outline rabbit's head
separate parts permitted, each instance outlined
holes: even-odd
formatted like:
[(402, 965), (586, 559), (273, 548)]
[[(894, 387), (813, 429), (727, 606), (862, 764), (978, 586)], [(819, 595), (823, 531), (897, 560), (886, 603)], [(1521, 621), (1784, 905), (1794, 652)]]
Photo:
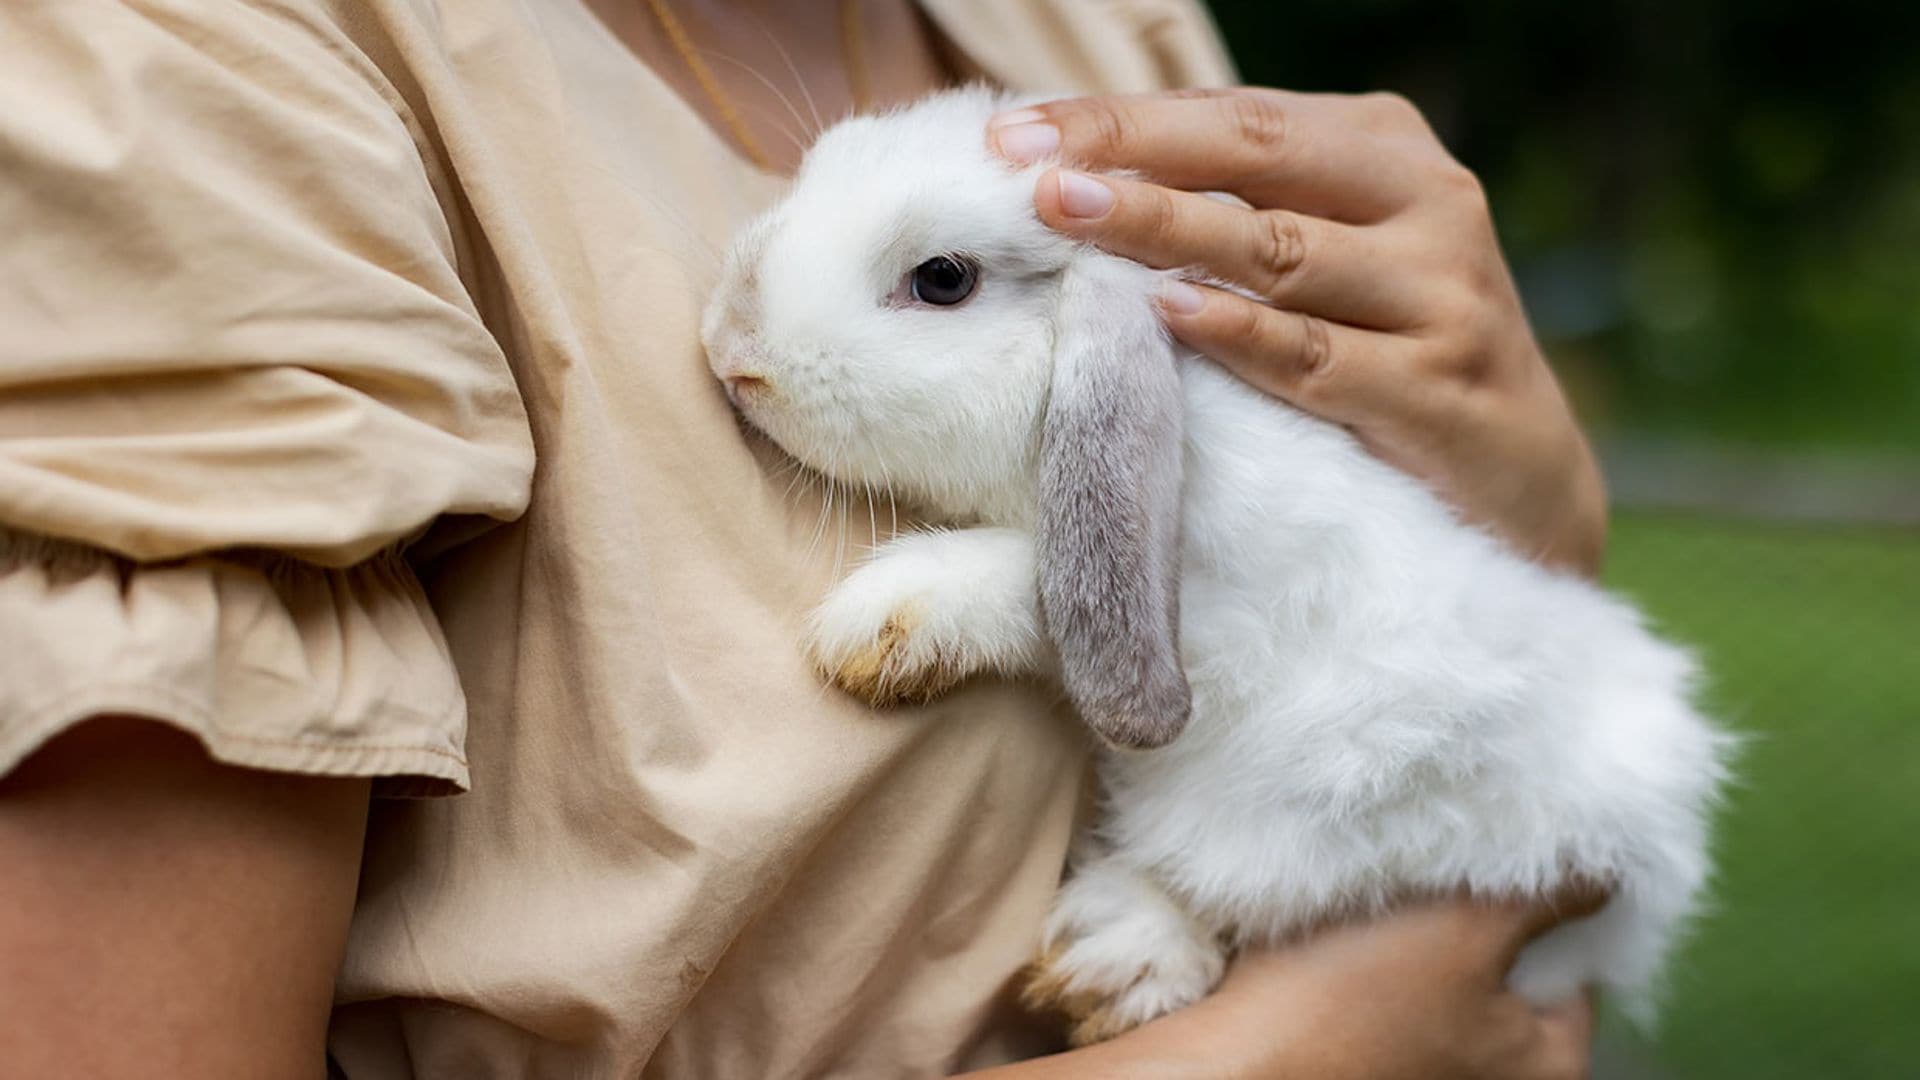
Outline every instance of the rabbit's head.
[(1043, 226), (1031, 207), (1037, 168), (1016, 169), (986, 148), (985, 123), (1007, 100), (978, 89), (942, 94), (895, 113), (849, 120), (823, 133), (808, 154), (787, 196), (745, 229), (734, 245), (702, 326), (710, 364), (747, 420), (817, 471), (860, 487), (890, 490), (952, 519), (1030, 526), (1037, 537), (1043, 614), (1062, 659), (1067, 690), (1089, 725), (1113, 744), (1153, 747), (1178, 735), (1188, 715), (1188, 691), (1176, 657), (1175, 611), (1181, 404), (1172, 350), (1152, 303), (1157, 273), (1078, 244)]
[(831, 477), (895, 490), (948, 517), (1015, 516), (1031, 503), (1031, 461), (1047, 396), (1059, 272), (1074, 256), (1074, 244), (1043, 227), (1030, 210), (1033, 178), (994, 159), (985, 146), (984, 126), (996, 98), (982, 90), (943, 95), (901, 112), (846, 121), (824, 132), (809, 152), (787, 197), (748, 227), (735, 243), (703, 328), (710, 362), (742, 414), (796, 457)]

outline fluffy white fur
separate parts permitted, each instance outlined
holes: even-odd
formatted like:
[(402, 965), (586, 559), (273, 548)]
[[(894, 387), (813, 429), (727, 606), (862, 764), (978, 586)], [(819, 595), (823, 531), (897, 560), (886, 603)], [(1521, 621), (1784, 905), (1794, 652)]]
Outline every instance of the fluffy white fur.
[[(1179, 514), (1178, 654), (1193, 698), (1188, 730), (1164, 748), (1103, 755), (1104, 815), (1047, 923), (1047, 973), (1058, 995), (1098, 1000), (1098, 1037), (1140, 1023), (1209, 992), (1234, 946), (1277, 940), (1328, 916), (1463, 887), (1488, 896), (1541, 895), (1577, 877), (1611, 884), (1615, 896), (1597, 915), (1560, 927), (1525, 950), (1510, 982), (1540, 1002), (1597, 982), (1645, 1007), (1666, 950), (1708, 877), (1708, 820), (1728, 744), (1689, 704), (1694, 669), (1686, 654), (1649, 634), (1634, 610), (1589, 584), (1535, 566), (1459, 520), (1425, 487), (1369, 455), (1346, 432), (1267, 397), (1155, 335), (1133, 363), (1178, 363), (1185, 427)], [(835, 678), (882, 653), (907, 682), (922, 667), (964, 673), (1049, 674), (1057, 670), (1036, 588), (1037, 463), (1047, 431), (1056, 343), (1089, 328), (1058, 325), (1064, 290), (1095, 288), (1107, 300), (1100, 327), (1133, 325), (1150, 306), (1161, 275), (1059, 238), (1032, 215), (1033, 169), (1010, 169), (986, 151), (983, 122), (1008, 101), (978, 89), (937, 96), (899, 113), (844, 122), (819, 138), (788, 196), (741, 236), (704, 326), (715, 373), (738, 380), (734, 394), (746, 417), (819, 472), (915, 498), (955, 528), (897, 539), (851, 575), (817, 611), (813, 653)], [(927, 307), (902, 292), (913, 266), (942, 253), (965, 253), (982, 267), (978, 293), (957, 308)]]

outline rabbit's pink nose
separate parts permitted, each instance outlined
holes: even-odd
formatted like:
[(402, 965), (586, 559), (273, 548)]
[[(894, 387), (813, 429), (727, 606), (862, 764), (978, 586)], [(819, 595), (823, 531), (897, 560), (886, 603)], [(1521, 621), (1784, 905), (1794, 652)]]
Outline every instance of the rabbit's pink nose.
[(739, 405), (757, 391), (764, 390), (768, 384), (763, 377), (749, 374), (734, 374), (722, 378), (726, 395), (735, 405)]

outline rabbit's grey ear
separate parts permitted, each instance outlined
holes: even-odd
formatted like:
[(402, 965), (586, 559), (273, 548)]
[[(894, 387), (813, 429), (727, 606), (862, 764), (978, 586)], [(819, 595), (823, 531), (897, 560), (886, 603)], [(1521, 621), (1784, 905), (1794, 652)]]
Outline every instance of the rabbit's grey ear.
[(1190, 693), (1177, 653), (1177, 573), (1182, 440), (1182, 397), (1171, 345), (1141, 282), (1139, 268), (1095, 257), (1082, 259), (1063, 274), (1050, 397), (1041, 444), (1036, 534), (1043, 619), (1062, 662), (1066, 691), (1085, 722), (1109, 744), (1138, 748), (1160, 747), (1182, 733), (1190, 713)]

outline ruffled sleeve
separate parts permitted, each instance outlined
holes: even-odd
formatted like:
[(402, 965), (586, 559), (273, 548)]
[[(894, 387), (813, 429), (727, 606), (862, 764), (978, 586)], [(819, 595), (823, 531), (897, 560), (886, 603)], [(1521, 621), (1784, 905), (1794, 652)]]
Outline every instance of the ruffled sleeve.
[(394, 85), (324, 9), (203, 0), (134, 4), (53, 0), (8, 5), (0, 13), (0, 538), (0, 773), (67, 726), (103, 712), (147, 715), (192, 731), (222, 760), (264, 768), (378, 777), (386, 790), (448, 790), (464, 784), (462, 695), (431, 610), (402, 555), (405, 543), (443, 514), (510, 519), (525, 508), (532, 469), (531, 437), (511, 371), (463, 285), (464, 240), (451, 224), (453, 195)]
[(195, 735), (217, 761), (276, 771), (375, 778), (380, 795), (428, 795), (466, 787), (464, 699), (427, 601), (403, 560), (387, 554), (336, 570), (258, 557), (200, 557), (143, 566), (95, 550), (0, 533), (0, 776), (55, 734), (96, 715), (134, 715), (162, 720)]

